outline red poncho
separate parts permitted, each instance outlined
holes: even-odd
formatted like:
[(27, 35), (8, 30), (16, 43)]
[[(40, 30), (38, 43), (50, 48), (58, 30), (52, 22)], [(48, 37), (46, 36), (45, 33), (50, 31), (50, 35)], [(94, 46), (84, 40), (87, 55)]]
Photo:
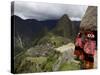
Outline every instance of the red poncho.
[(85, 43), (84, 47), (84, 51), (88, 54), (90, 54), (95, 55), (96, 51), (96, 41), (92, 40), (87, 40)]
[(76, 38), (75, 46), (79, 46), (81, 49), (83, 46), (82, 39), (79, 37)]

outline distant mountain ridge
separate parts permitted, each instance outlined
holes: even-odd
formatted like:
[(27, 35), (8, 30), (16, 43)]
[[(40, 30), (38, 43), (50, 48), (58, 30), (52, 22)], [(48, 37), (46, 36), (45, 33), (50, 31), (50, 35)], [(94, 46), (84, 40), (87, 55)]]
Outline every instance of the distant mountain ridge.
[(48, 30), (52, 29), (55, 25), (57, 22), (57, 20), (52, 20), (42, 21), (38, 21), (34, 19), (30, 19), (24, 20), (19, 17), (14, 15), (13, 17), (12, 15), (12, 21), (14, 21), (15, 30), (15, 34), (18, 33), (20, 35), (24, 35), (24, 37), (28, 37), (26, 36), (31, 37), (32, 37), (36, 35), (36, 33), (40, 32), (44, 27), (47, 27)]
[[(38, 31), (39, 33), (42, 29), (43, 31), (43, 28), (47, 28), (47, 30), (51, 30), (55, 27), (56, 27), (56, 29), (60, 30), (58, 29), (62, 27), (65, 25), (61, 23), (63, 22), (64, 23), (64, 22), (67, 22), (65, 21), (69, 18), (66, 17), (64, 21), (64, 18), (66, 15), (62, 15), (64, 16), (62, 17), (61, 18), (56, 20), (52, 20), (38, 21), (34, 19), (28, 19), (24, 20), (19, 17), (15, 15), (12, 16), (12, 21), (14, 21), (15, 29), (15, 34), (24, 35), (24, 37), (28, 37), (26, 36), (31, 37), (36, 36), (36, 32), (38, 35)], [(80, 21), (72, 21), (72, 24), (70, 21), (70, 25), (68, 24), (70, 26), (67, 27), (69, 30), (74, 29), (76, 32), (79, 26)], [(58, 26), (61, 25), (60, 27)], [(65, 30), (67, 30), (66, 28)], [(67, 36), (69, 36), (68, 34)], [(68, 23), (65, 23), (66, 24)]]
[(79, 30), (80, 21), (71, 21), (67, 15), (63, 15), (60, 19), (54, 20), (50, 20), (40, 21), (33, 19), (28, 19), (24, 20), (19, 17), (15, 15), (14, 15), (11, 17), (12, 25), (14, 25), (14, 34), (15, 32), (14, 36), (16, 40), (15, 42), (18, 42), (19, 39), (21, 42), (21, 46), (23, 41), (25, 45), (26, 42), (27, 44), (27, 45), (31, 46), (30, 43), (31, 45), (33, 40), (35, 45), (35, 41), (36, 43), (45, 36), (48, 32), (53, 33), (53, 34), (58, 36), (62, 36), (62, 38), (65, 37), (66, 39), (69, 38), (71, 39), (71, 37), (76, 35)]

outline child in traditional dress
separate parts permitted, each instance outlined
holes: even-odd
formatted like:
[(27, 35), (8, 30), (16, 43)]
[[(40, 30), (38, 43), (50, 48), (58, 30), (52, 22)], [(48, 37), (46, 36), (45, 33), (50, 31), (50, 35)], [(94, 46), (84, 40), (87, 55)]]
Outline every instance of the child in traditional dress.
[(78, 34), (75, 41), (75, 48), (74, 55), (75, 55), (77, 59), (83, 59), (82, 55), (83, 53), (83, 44), (82, 37), (82, 33), (78, 33)]
[(85, 55), (84, 64), (84, 69), (93, 69), (94, 63), (94, 56), (96, 52), (96, 42), (95, 38), (94, 40), (95, 36), (93, 32), (86, 32), (85, 35), (86, 35), (84, 47), (84, 57)]

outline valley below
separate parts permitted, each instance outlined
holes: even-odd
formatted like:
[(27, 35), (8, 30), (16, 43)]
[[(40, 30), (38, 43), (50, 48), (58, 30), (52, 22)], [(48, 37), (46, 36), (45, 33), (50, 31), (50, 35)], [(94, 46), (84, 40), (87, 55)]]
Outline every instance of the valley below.
[(74, 48), (75, 47), (73, 43), (68, 43), (68, 44), (57, 47), (58, 48), (50, 47), (48, 45), (48, 47), (44, 45), (45, 46), (40, 46), (42, 45), (38, 46), (32, 47), (27, 50), (26, 51), (21, 53), (15, 57), (15, 62), (16, 60), (15, 65), (16, 74), (17, 73), (21, 73), (26, 72), (24, 73), (35, 72), (44, 72), (59, 71), (74, 70), (79, 70), (80, 68), (80, 64), (79, 66), (80, 62), (75, 60), (74, 59), (74, 54), (73, 56)]

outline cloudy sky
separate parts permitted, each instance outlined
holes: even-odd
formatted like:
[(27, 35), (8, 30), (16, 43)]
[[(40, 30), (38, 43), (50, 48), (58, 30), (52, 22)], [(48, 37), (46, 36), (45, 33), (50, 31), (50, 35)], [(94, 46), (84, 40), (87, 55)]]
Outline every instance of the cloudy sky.
[(28, 2), (24, 1), (15, 1), (14, 4), (14, 15), (20, 16), (21, 18), (26, 19), (33, 19), (42, 20), (55, 19), (59, 19), (62, 15), (67, 14), (70, 18), (72, 20), (81, 20), (83, 16), (84, 15), (87, 8), (87, 6), (77, 5), (73, 5), (63, 4), (59, 4), (45, 3), (34, 2), (26, 1)]

